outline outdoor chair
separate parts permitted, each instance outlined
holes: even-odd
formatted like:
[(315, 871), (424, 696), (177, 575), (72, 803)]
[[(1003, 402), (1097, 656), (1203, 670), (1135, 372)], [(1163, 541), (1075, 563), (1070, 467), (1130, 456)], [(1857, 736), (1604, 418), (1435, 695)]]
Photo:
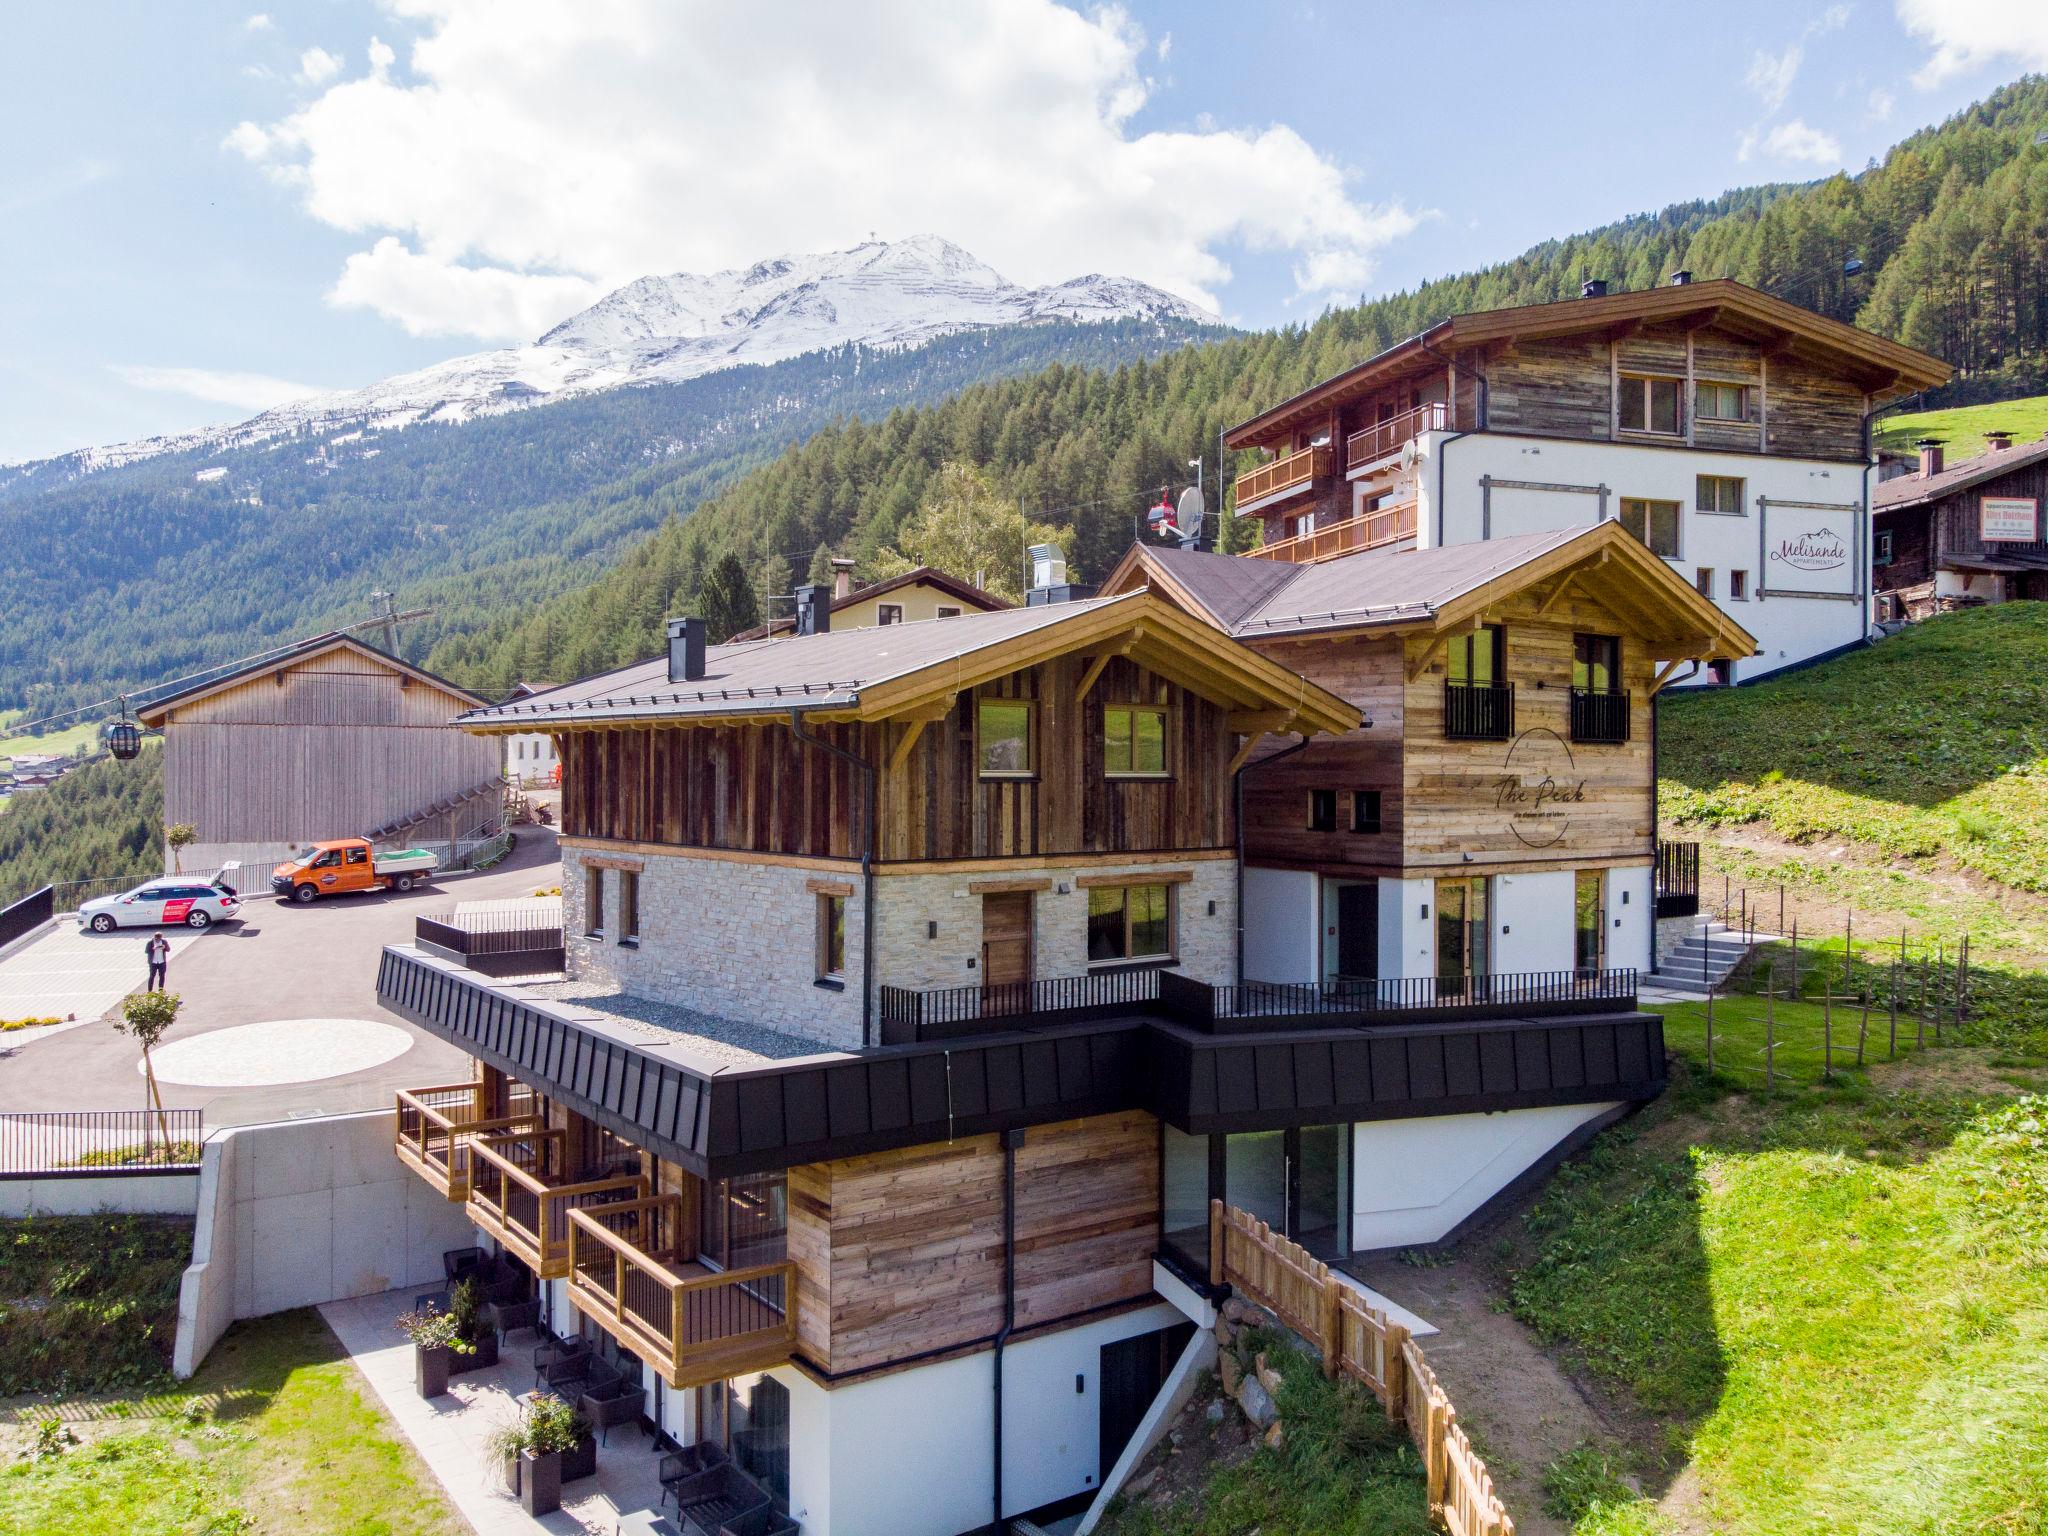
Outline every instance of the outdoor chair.
[(444, 1275), (451, 1286), (479, 1270), (485, 1265), (486, 1256), (482, 1248), (473, 1246), (445, 1251), (443, 1255)]
[(580, 1356), (587, 1357), (591, 1351), (588, 1341), (578, 1338), (563, 1340), (545, 1334), (531, 1356), (538, 1388), (548, 1369)]
[(687, 1529), (701, 1536), (716, 1536), (723, 1527), (769, 1505), (769, 1495), (730, 1462), (725, 1462), (683, 1480), (676, 1487), (679, 1517)]
[(637, 1424), (644, 1399), (643, 1391), (637, 1383), (621, 1378), (608, 1385), (587, 1387), (579, 1401), (579, 1409), (594, 1428), (599, 1431), (602, 1443), (608, 1444), (609, 1429), (616, 1425)]
[(617, 1369), (607, 1364), (586, 1349), (545, 1366), (540, 1373), (549, 1391), (572, 1401), (584, 1393), (607, 1391), (622, 1379)]
[(713, 1467), (724, 1464), (728, 1458), (723, 1448), (715, 1442), (706, 1441), (694, 1444), (663, 1455), (658, 1468), (658, 1479), (664, 1491), (660, 1503), (664, 1505), (675, 1496), (679, 1484)]
[(522, 1300), (490, 1301), (483, 1306), (482, 1315), (502, 1336), (521, 1329), (539, 1329), (541, 1302), (537, 1297)]

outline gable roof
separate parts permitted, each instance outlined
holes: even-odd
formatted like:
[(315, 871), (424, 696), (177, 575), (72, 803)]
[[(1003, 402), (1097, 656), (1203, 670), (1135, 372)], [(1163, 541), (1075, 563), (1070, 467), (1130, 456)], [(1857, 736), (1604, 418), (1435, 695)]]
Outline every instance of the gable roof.
[(1873, 511), (1901, 509), (1932, 501), (2011, 472), (2048, 461), (2048, 437), (2029, 443), (1987, 452), (1926, 478), (1913, 473), (1882, 481), (1872, 491)]
[(1755, 339), (1776, 341), (1847, 372), (1869, 392), (1890, 397), (1935, 387), (1950, 378), (1950, 366), (1929, 354), (1829, 318), (1730, 279), (1717, 279), (1455, 315), (1229, 429), (1225, 439), (1230, 448), (1257, 445), (1418, 368), (1441, 368), (1448, 359), (1433, 354), (1503, 342), (1586, 332), (1635, 323), (1650, 323), (1712, 312), (1711, 324)]
[[(877, 583), (854, 587), (845, 596), (832, 598), (829, 608), (832, 613), (913, 585), (930, 586), (980, 611), (999, 611), (1014, 606), (1006, 600), (935, 567), (923, 565)], [(794, 615), (785, 615), (731, 637), (736, 642), (756, 639), (772, 634), (786, 633), (794, 628)]]
[(291, 648), (193, 684), (136, 709), (136, 716), (144, 725), (154, 728), (162, 726), (171, 712), (263, 675), (280, 673), (306, 660), (338, 650), (347, 650), (406, 679), (425, 684), (444, 692), (459, 703), (472, 707), (484, 704), (484, 698), (439, 676), (343, 632), (332, 632), (301, 642)]
[(765, 721), (799, 710), (827, 719), (880, 720), (949, 705), (960, 692), (1057, 656), (1090, 648), (1128, 655), (1148, 669), (1231, 709), (1286, 712), (1302, 732), (1342, 732), (1358, 724), (1357, 709), (1157, 595), (1136, 591), (1121, 596), (778, 639), (765, 639), (708, 647), (703, 679), (671, 683), (665, 656), (460, 717), (460, 725), (485, 733), (564, 729), (582, 725)]
[[(1155, 588), (1239, 640), (1360, 630), (1441, 632), (1474, 619), (1512, 593), (1570, 572), (1625, 611), (1642, 636), (1674, 656), (1740, 657), (1756, 653), (1755, 639), (1611, 518), (1605, 522), (1435, 548), (1366, 551), (1306, 566), (1134, 544), (1103, 586), (1105, 594)], [(1265, 578), (1253, 594), (1241, 566), (1277, 566), (1286, 579)]]

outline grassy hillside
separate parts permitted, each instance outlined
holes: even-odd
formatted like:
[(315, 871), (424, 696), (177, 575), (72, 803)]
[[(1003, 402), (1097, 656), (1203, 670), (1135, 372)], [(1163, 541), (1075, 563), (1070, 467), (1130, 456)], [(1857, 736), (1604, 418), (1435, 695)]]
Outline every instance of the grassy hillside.
[(2029, 397), (1886, 417), (1876, 424), (1875, 441), (1881, 449), (1910, 454), (1917, 439), (1930, 436), (1944, 440), (1946, 462), (1951, 465), (1976, 457), (1985, 452), (1984, 432), (1995, 429), (2012, 432), (2016, 445), (2048, 436), (2048, 394)]
[(1794, 675), (1743, 689), (1667, 697), (1660, 706), (1661, 810), (1667, 820), (1710, 836), (1715, 829), (1754, 824), (1794, 844), (1842, 839), (1882, 858), (1923, 859), (1946, 855), (1980, 876), (2022, 891), (2048, 894), (2048, 604), (2016, 603), (1953, 613), (1925, 621), (1876, 646)]

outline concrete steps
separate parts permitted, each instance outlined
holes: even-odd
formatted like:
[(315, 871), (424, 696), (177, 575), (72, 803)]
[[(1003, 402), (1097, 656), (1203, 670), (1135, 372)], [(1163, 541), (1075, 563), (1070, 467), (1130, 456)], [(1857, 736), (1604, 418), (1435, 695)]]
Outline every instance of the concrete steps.
[[(1747, 956), (1754, 946), (1739, 931), (1717, 922), (1707, 922), (1691, 930), (1685, 938), (1659, 955), (1656, 967), (1645, 980), (1648, 984), (1674, 991), (1704, 994), (1711, 988), (1718, 989), (1728, 976)], [(1753, 934), (1754, 944), (1769, 941), (1774, 935)]]

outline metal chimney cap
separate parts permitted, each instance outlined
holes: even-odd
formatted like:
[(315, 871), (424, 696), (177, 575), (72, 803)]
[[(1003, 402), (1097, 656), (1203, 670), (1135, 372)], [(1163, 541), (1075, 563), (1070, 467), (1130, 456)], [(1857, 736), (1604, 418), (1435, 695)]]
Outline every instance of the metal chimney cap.
[(1582, 284), (1582, 297), (1592, 298), (1606, 296), (1608, 292), (1608, 280), (1604, 278), (1588, 278)]

